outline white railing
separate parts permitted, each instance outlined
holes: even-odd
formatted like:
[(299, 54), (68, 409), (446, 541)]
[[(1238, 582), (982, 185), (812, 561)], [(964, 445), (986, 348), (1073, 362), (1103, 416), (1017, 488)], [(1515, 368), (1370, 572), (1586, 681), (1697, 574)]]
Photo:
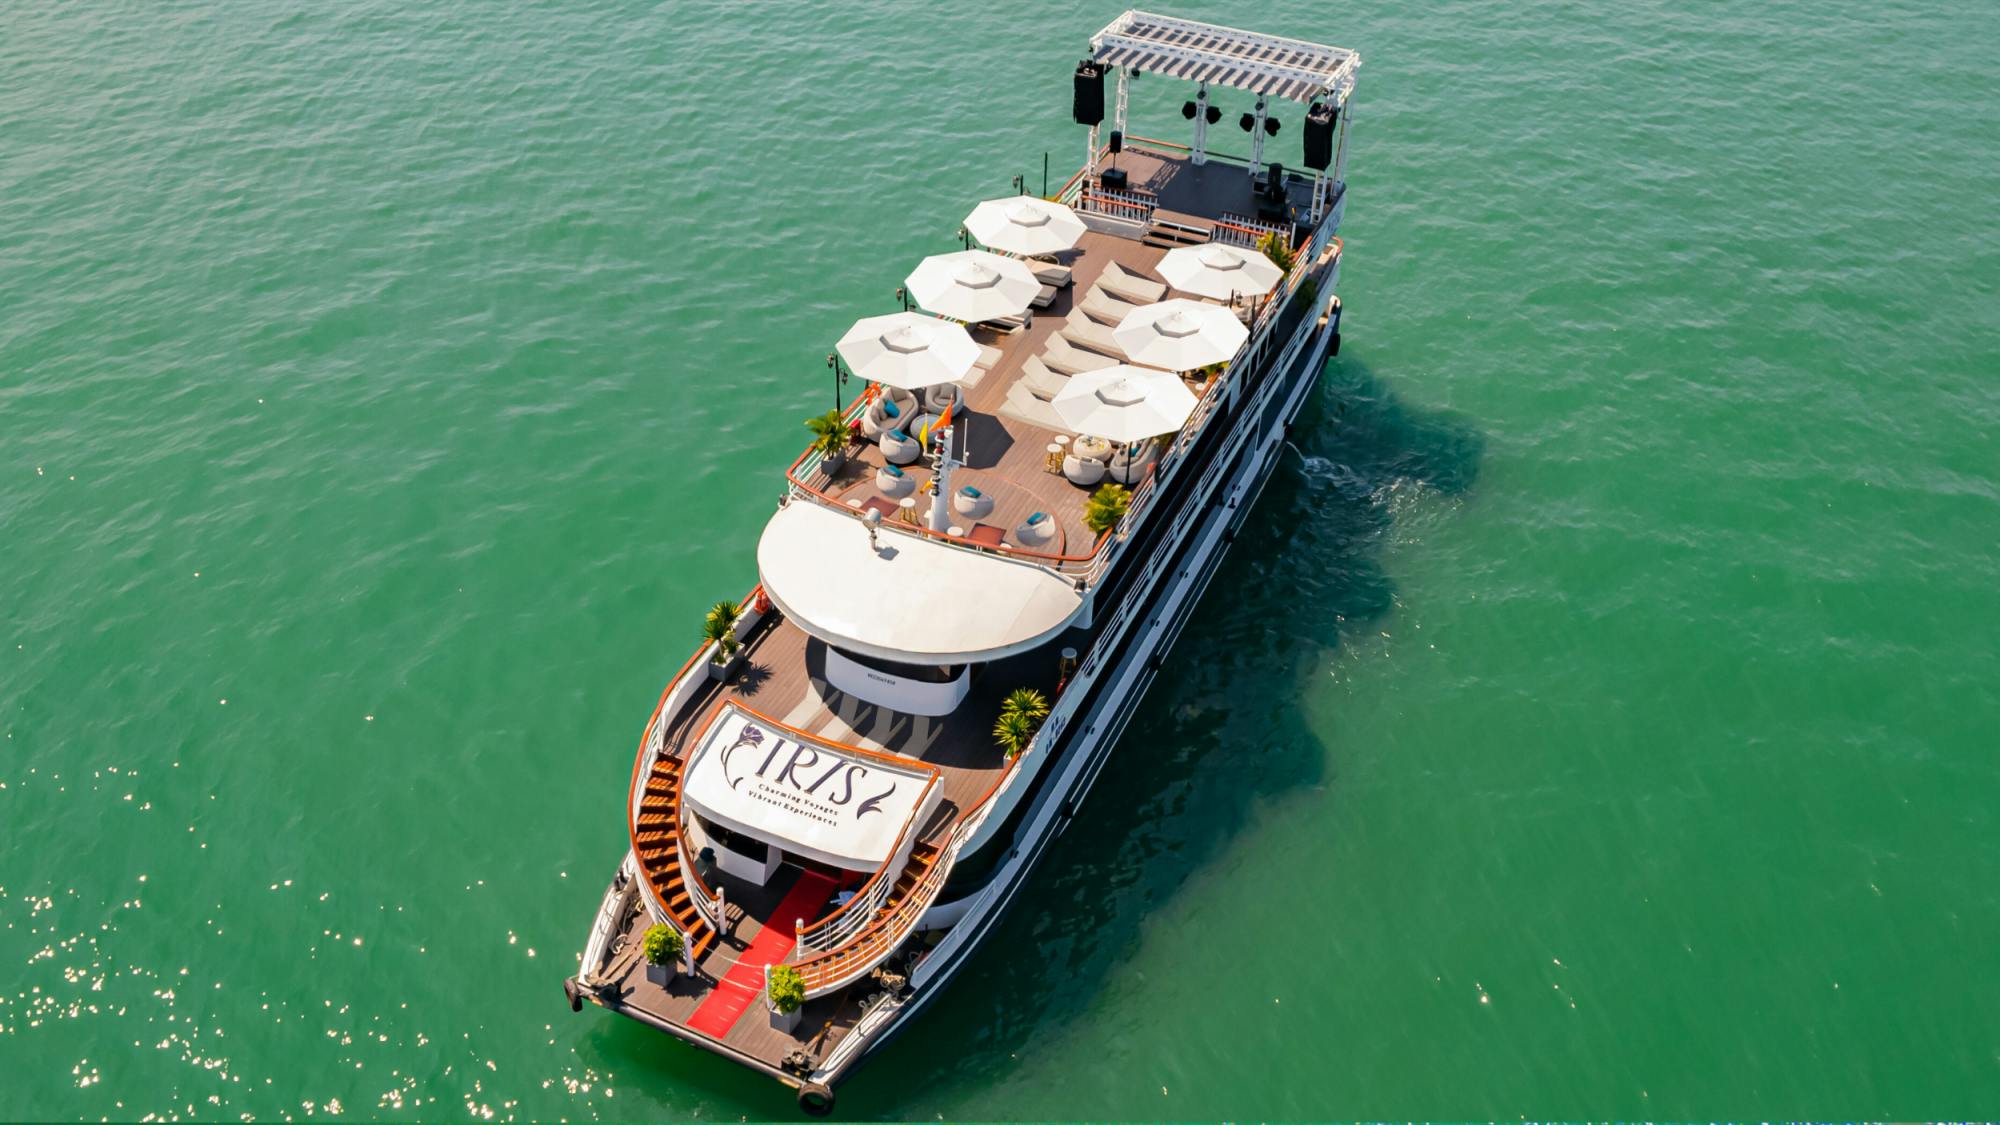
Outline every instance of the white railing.
[(920, 820), (927, 818), (934, 806), (928, 799), (939, 784), (939, 777), (934, 775), (925, 788), (884, 864), (867, 887), (830, 917), (803, 928), (797, 932), (798, 948), (812, 954), (830, 953), (853, 938), (873, 919), (900, 878), (914, 844), (911, 836)]
[[(864, 930), (856, 936), (876, 946), (870, 955), (859, 957), (837, 971), (819, 979), (809, 963), (801, 968), (807, 977), (807, 998), (820, 996), (844, 987), (876, 968), (899, 948), (916, 926), (948, 878), (964, 841), (969, 838), (968, 822), (961, 822), (932, 866), (895, 909), (902, 916), (893, 927), (870, 935)], [(876, 921), (871, 911), (870, 921)]]
[(1150, 222), (1157, 207), (1157, 197), (1128, 191), (1098, 187), (1085, 189), (1080, 193), (1078, 209), (1088, 212), (1102, 214), (1128, 222), (1143, 223)]
[(1274, 222), (1231, 213), (1224, 213), (1214, 227), (1212, 236), (1214, 241), (1251, 248), (1255, 248), (1267, 238), (1276, 234), (1288, 247), (1293, 238), (1291, 224)]

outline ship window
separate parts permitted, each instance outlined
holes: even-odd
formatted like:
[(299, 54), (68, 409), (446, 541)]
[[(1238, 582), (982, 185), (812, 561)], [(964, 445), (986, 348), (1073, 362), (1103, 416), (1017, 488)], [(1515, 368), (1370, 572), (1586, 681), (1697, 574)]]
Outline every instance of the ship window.
[(885, 674), (903, 679), (929, 683), (953, 683), (963, 675), (965, 665), (915, 665), (889, 661), (840, 649), (841, 655), (852, 662)]

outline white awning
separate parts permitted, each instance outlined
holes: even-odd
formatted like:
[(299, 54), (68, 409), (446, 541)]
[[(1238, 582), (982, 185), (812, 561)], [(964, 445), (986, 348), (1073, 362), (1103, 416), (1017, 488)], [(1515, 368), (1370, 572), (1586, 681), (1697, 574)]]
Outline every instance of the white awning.
[(858, 516), (796, 499), (771, 517), (758, 546), (758, 566), (765, 591), (791, 622), (808, 633), (850, 652), (903, 663), (943, 665), (996, 660), (1041, 645), (1068, 626), (1083, 606), (1072, 583), (1037, 565), (895, 531), (886, 525), (877, 532), (879, 548), (871, 548), (866, 527)]
[(691, 756), (683, 799), (707, 819), (800, 856), (851, 870), (874, 871), (887, 861), (935, 775), (935, 770), (912, 761), (905, 767), (887, 758), (808, 739), (729, 705), (710, 726)]

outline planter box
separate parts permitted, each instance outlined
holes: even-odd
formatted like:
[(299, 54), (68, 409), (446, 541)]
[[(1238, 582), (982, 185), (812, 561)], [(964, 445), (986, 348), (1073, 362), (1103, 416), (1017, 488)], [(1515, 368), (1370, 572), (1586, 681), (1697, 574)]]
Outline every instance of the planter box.
[(801, 1019), (802, 1008), (787, 1014), (767, 1005), (771, 1027), (775, 1030), (788, 1034), (794, 1033)]
[(658, 965), (648, 962), (645, 965), (646, 979), (651, 983), (663, 989), (670, 989), (677, 974), (677, 963)]
[(711, 660), (707, 662), (708, 673), (712, 679), (721, 682), (726, 682), (738, 671), (746, 659), (745, 653), (741, 649), (724, 664), (719, 664)]

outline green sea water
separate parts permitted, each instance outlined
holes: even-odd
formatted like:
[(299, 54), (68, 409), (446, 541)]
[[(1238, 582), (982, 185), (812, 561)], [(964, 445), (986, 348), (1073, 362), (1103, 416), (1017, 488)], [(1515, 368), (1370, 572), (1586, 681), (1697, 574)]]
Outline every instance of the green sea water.
[[(1085, 807), (973, 966), (919, 1024), (841, 1089), (841, 1113), (861, 1117), (1989, 1115), (2000, 1111), (2000, 593), (2000, 16), (1989, 2), (1273, 3), (1173, 10), (1361, 50), (1344, 267), (1345, 339), (1265, 496)], [(0, 5), (0, 1118), (771, 1117), (794, 1112), (779, 1086), (603, 1012), (569, 1013), (560, 990), (624, 843), (620, 806), (641, 726), (711, 603), (753, 583), (755, 542), (810, 413), (831, 405), (824, 353), (852, 317), (892, 309), (894, 287), (978, 199), (1067, 177), (1084, 143), (1067, 119), (1069, 67), (1115, 7), (631, 3), (66, 3)], [(1134, 131), (1183, 141), (1182, 86), (1147, 77), (1134, 86)], [(1216, 148), (1240, 152), (1242, 95), (1222, 93)], [(1274, 152), (1296, 158), (1296, 109)]]

